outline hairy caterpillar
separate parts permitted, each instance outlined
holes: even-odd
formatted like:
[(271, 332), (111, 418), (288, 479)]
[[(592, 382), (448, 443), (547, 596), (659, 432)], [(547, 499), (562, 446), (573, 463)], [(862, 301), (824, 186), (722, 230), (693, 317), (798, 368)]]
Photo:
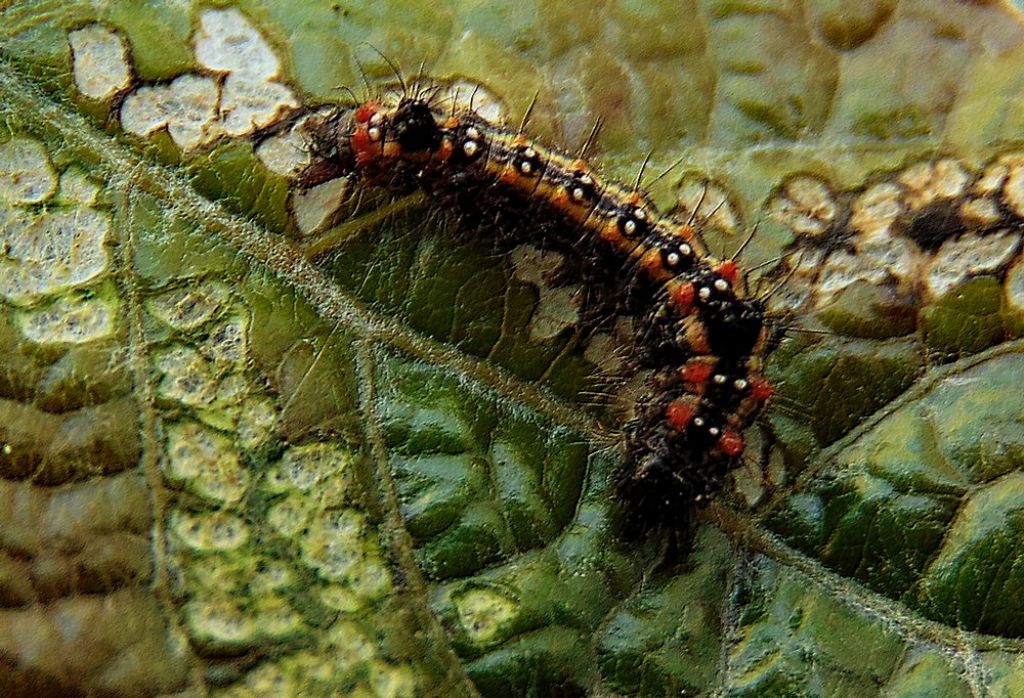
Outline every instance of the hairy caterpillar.
[(643, 352), (656, 371), (648, 394), (641, 399), (635, 419), (625, 427), (625, 459), (615, 475), (616, 489), (629, 515), (629, 528), (638, 532), (654, 527), (678, 527), (687, 521), (694, 507), (715, 493), (744, 452), (743, 433), (773, 392), (762, 376), (762, 361), (772, 334), (762, 299), (752, 298), (735, 260), (710, 256), (693, 224), (660, 213), (641, 189), (603, 181), (584, 161), (531, 141), (522, 131), (490, 123), (471, 109), (441, 110), (422, 95), (406, 94), (337, 109), (310, 120), (306, 128), (313, 160), (300, 181), (307, 187), (338, 175), (352, 176), (365, 185), (400, 193), (421, 189), (468, 225), (575, 250), (625, 292), (643, 300)]

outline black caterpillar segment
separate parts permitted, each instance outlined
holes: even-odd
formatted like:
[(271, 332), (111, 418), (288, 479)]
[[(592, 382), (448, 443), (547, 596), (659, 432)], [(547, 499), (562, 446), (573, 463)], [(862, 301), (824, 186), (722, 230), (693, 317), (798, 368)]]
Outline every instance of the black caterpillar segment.
[(432, 107), (427, 100), (406, 96), (389, 101), (371, 102), (312, 120), (309, 128), (312, 163), (304, 178), (306, 187), (340, 173), (399, 194), (422, 188), (439, 206), (456, 210), (461, 222), (581, 253), (612, 284), (640, 300), (644, 313), (645, 359), (657, 370), (649, 392), (636, 408), (637, 417), (624, 428), (626, 456), (615, 477), (618, 492), (638, 530), (661, 526), (677, 527), (687, 520), (693, 507), (715, 494), (744, 451), (743, 434), (772, 392), (760, 373), (770, 331), (763, 302), (749, 296), (735, 261), (711, 257), (692, 225), (661, 214), (642, 191), (600, 179), (586, 162), (533, 142), (520, 132), (488, 122), (472, 111), (446, 112)]

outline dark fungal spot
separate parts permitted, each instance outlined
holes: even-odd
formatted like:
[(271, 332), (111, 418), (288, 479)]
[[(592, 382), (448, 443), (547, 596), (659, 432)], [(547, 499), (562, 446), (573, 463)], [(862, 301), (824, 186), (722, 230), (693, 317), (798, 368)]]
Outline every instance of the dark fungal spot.
[(919, 211), (914, 215), (906, 229), (906, 235), (916, 243), (924, 250), (934, 252), (947, 240), (956, 237), (965, 232), (965, 226), (958, 209), (957, 202), (951, 201), (941, 201), (932, 204)]

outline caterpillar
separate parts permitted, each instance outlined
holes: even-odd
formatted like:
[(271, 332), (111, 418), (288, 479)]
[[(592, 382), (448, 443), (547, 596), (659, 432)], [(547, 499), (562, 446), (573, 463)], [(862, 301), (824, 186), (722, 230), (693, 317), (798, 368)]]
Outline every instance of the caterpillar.
[(574, 249), (610, 282), (643, 302), (643, 353), (655, 371), (646, 395), (640, 398), (635, 417), (623, 428), (624, 459), (614, 474), (615, 489), (627, 513), (627, 530), (639, 533), (662, 527), (681, 529), (694, 511), (720, 489), (727, 473), (743, 458), (745, 432), (773, 392), (762, 374), (762, 364), (773, 333), (763, 300), (752, 296), (735, 260), (712, 257), (693, 223), (662, 214), (642, 190), (603, 180), (586, 161), (534, 142), (523, 132), (487, 120), (470, 108), (439, 109), (427, 96), (408, 92), (335, 109), (309, 120), (304, 126), (312, 161), (299, 180), (304, 188), (343, 175), (399, 195), (422, 189), (438, 206), (455, 211), (463, 225), (541, 240), (550, 245)]

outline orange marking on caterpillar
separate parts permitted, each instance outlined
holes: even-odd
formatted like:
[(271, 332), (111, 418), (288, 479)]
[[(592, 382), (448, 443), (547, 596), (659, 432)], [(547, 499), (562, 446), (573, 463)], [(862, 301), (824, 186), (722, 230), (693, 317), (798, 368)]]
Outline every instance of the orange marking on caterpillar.
[(712, 365), (705, 361), (697, 360), (688, 361), (680, 371), (680, 375), (683, 380), (690, 383), (701, 385), (707, 383), (714, 369)]
[(355, 113), (354, 120), (358, 123), (363, 124), (367, 123), (372, 116), (379, 110), (379, 105), (372, 102), (368, 102), (358, 107)]
[(676, 400), (669, 404), (665, 410), (665, 418), (667, 422), (675, 431), (684, 431), (691, 422), (695, 415), (693, 407), (685, 402), (680, 400)]
[(674, 283), (674, 285), (670, 292), (670, 297), (675, 307), (681, 314), (686, 315), (692, 311), (695, 297), (695, 289), (692, 283), (688, 282)]
[(352, 148), (355, 154), (356, 161), (361, 165), (366, 165), (376, 159), (379, 149), (377, 145), (370, 137), (367, 129), (363, 128), (358, 128), (352, 135), (350, 140)]
[(762, 378), (758, 377), (751, 381), (751, 398), (758, 402), (763, 402), (772, 397), (775, 391), (771, 384)]
[(722, 453), (729, 457), (735, 457), (742, 453), (745, 447), (744, 441), (741, 435), (731, 429), (724, 431), (718, 442), (718, 446)]
[(724, 260), (718, 264), (715, 268), (716, 273), (723, 278), (727, 280), (730, 284), (734, 284), (738, 273), (738, 265), (732, 260)]

